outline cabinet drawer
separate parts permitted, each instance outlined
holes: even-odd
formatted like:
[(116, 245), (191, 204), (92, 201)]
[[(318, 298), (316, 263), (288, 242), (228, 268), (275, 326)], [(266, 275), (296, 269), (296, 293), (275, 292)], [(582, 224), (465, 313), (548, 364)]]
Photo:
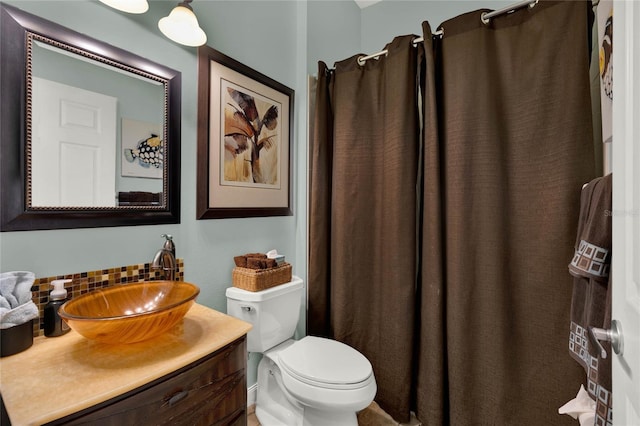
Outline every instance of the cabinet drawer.
[(142, 387), (83, 411), (59, 420), (52, 424), (91, 425), (115, 425), (119, 426), (127, 424), (144, 425), (225, 425), (246, 424), (246, 344), (244, 337), (214, 353), (179, 370)]

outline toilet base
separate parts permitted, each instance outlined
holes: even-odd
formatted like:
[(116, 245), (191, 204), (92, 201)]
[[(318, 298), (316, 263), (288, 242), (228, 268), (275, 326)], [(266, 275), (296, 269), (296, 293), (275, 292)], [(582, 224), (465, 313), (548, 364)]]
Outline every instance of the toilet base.
[(333, 410), (319, 410), (302, 404), (289, 395), (281, 382), (281, 373), (278, 366), (268, 357), (263, 357), (258, 366), (258, 384), (256, 406), (256, 416), (262, 426), (357, 426), (357, 419), (356, 412)]
[(305, 407), (303, 419), (303, 426), (358, 426), (356, 412), (330, 412), (325, 410), (319, 411), (309, 407)]
[(298, 426), (302, 426), (303, 422), (303, 410), (302, 406), (292, 399), (287, 396), (281, 389), (277, 382), (280, 373), (279, 368), (274, 362), (266, 357), (263, 357), (258, 366), (256, 410), (256, 416), (262, 426), (280, 426), (285, 425)]
[[(284, 425), (299, 426), (358, 426), (356, 413), (339, 413), (313, 410), (308, 407), (304, 410), (304, 414), (302, 418), (292, 416), (280, 407), (263, 407), (256, 405), (256, 416), (262, 426), (280, 426)], [(277, 409), (276, 414), (272, 411)]]

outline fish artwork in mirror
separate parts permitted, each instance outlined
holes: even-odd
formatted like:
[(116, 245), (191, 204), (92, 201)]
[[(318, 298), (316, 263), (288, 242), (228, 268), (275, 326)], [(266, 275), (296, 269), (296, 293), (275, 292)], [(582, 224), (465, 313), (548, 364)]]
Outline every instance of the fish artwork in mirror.
[(0, 75), (1, 106), (0, 175), (0, 231), (38, 230), (180, 223), (180, 192), (181, 73), (170, 68), (0, 2), (0, 56), (2, 71)]

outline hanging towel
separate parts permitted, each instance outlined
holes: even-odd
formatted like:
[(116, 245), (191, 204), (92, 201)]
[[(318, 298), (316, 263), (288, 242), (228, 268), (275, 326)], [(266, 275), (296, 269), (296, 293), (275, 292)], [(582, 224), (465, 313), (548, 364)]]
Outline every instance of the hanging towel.
[(595, 179), (583, 188), (581, 196), (581, 207), (574, 255), (569, 266), (569, 272), (574, 277), (573, 284), (569, 346), (571, 356), (584, 368), (587, 378), (587, 392), (596, 402), (596, 425), (610, 425), (612, 417), (611, 384), (611, 347), (609, 342), (601, 342), (608, 355), (604, 359), (589, 336), (588, 327), (609, 329), (611, 325), (611, 296), (610, 273), (611, 258), (612, 174), (609, 175)]
[(32, 272), (22, 271), (15, 271), (0, 274), (0, 329), (4, 329), (20, 325), (30, 320), (39, 317), (38, 308), (32, 300), (31, 288), (35, 280), (35, 276)]

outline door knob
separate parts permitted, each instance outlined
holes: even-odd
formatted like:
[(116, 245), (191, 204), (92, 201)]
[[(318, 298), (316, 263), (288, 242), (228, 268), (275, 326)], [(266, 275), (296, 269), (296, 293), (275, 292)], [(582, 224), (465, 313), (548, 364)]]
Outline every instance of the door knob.
[(592, 342), (599, 350), (601, 358), (607, 358), (607, 353), (599, 341), (609, 341), (614, 352), (620, 356), (623, 352), (623, 339), (621, 325), (617, 320), (613, 320), (611, 324), (611, 329), (596, 328), (591, 326), (588, 327), (589, 336)]

